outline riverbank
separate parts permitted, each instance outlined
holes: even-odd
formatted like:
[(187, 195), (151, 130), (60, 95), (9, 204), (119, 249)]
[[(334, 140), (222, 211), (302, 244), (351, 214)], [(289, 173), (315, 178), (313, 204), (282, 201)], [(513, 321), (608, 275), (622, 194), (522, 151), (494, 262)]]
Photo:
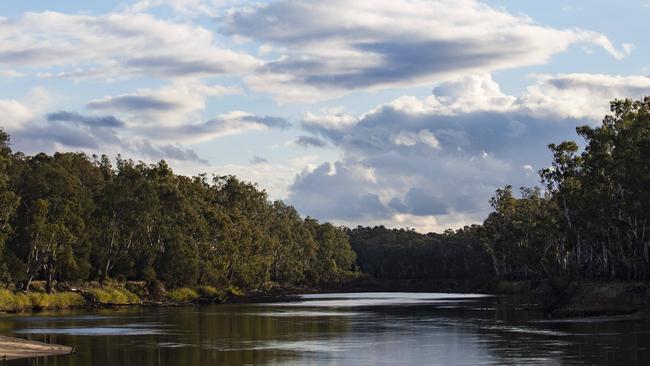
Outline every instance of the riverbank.
[(494, 294), (501, 295), (504, 301), (521, 303), (532, 309), (546, 311), (551, 318), (559, 318), (590, 317), (624, 315), (638, 313), (650, 313), (650, 284), (639, 282), (572, 282), (562, 288), (555, 287), (545, 282), (533, 286), (526, 281), (514, 282), (506, 282), (502, 281), (495, 288)]
[(650, 284), (634, 282), (572, 282), (560, 291), (544, 282), (533, 285), (527, 281), (513, 282), (501, 281), (492, 285), (451, 281), (431, 281), (415, 280), (405, 281), (377, 280), (366, 278), (339, 285), (318, 287), (274, 287), (262, 290), (244, 291), (235, 287), (220, 289), (208, 286), (199, 286), (195, 288), (181, 288), (166, 290), (160, 285), (154, 287), (139, 282), (113, 283), (102, 287), (94, 282), (75, 287), (63, 285), (59, 286), (59, 292), (48, 294), (38, 290), (26, 293), (0, 289), (0, 312), (12, 313), (87, 308), (98, 308), (132, 306), (181, 306), (211, 304), (285, 302), (299, 300), (297, 295), (303, 293), (342, 292), (423, 292), (464, 293), (487, 293), (502, 296), (503, 301), (522, 303), (531, 308), (548, 312), (550, 317), (555, 318), (621, 315), (642, 312), (650, 313)]
[(558, 303), (550, 310), (553, 317), (577, 317), (598, 316), (619, 315), (630, 314), (638, 312), (650, 312), (650, 287), (648, 284), (639, 282), (607, 282), (603, 283), (593, 282), (573, 284), (568, 287), (565, 295), (558, 298)]
[(535, 283), (528, 281), (499, 281), (494, 283), (477, 280), (473, 281), (456, 281), (448, 280), (444, 281), (408, 280), (380, 280), (365, 278), (348, 283), (343, 287), (332, 287), (325, 290), (340, 292), (425, 292), (482, 293), (498, 295), (501, 301), (547, 312), (551, 318), (588, 317), (624, 315), (638, 313), (650, 313), (650, 284), (638, 282), (571, 282), (562, 287), (545, 282)]
[(37, 281), (29, 292), (0, 289), (0, 312), (9, 313), (48, 311), (89, 308), (105, 308), (131, 306), (147, 306), (154, 307), (238, 303), (252, 303), (290, 301), (298, 300), (296, 294), (303, 293), (314, 293), (319, 291), (313, 288), (295, 287), (275, 287), (262, 290), (245, 291), (232, 286), (222, 289), (209, 286), (200, 286), (193, 288), (185, 287), (166, 290), (161, 284), (153, 285), (141, 282), (112, 283), (101, 286), (96, 283), (88, 283), (79, 285), (59, 284), (55, 292), (47, 295)]
[(70, 354), (75, 350), (71, 347), (49, 344), (17, 338), (2, 336), (0, 336), (0, 360), (8, 360), (32, 357), (41, 357), (59, 355)]

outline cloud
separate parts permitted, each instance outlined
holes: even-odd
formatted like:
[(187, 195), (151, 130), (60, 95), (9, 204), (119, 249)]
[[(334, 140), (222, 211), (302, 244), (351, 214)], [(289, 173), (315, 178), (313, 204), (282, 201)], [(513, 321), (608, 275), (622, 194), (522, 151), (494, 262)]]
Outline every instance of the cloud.
[(34, 118), (34, 116), (31, 110), (21, 102), (14, 99), (10, 99), (6, 100), (0, 100), (0, 125), (4, 128), (13, 129), (20, 128), (24, 124)]
[(439, 149), (439, 143), (437, 139), (434, 134), (427, 129), (422, 129), (416, 133), (407, 131), (399, 131), (398, 133), (391, 136), (391, 142), (396, 145), (400, 145), (409, 147), (414, 146), (421, 143), (430, 147), (434, 149)]
[(24, 76), (24, 74), (18, 71), (11, 69), (7, 69), (3, 70), (0, 70), (0, 78), (15, 78)]
[(311, 101), (336, 97), (353, 90), (365, 90), (422, 85), (453, 79), (468, 73), (487, 73), (498, 70), (546, 63), (553, 55), (565, 51), (573, 44), (584, 43), (599, 46), (618, 60), (631, 52), (632, 45), (614, 46), (604, 34), (578, 29), (557, 29), (537, 24), (527, 17), (510, 14), (504, 10), (470, 0), (453, 1), (449, 0), (432, 1), (406, 0), (371, 2), (357, 0), (352, 1), (281, 0), (232, 9), (222, 20), (222, 32), (250, 39), (276, 49), (279, 56), (264, 63), (257, 73), (247, 78), (249, 85), (256, 90), (272, 93), (281, 101)]
[(243, 133), (250, 131), (258, 131), (272, 129), (284, 129), (290, 126), (289, 122), (282, 118), (269, 116), (257, 116), (253, 114), (241, 111), (233, 111), (219, 116), (205, 122), (166, 127), (146, 127), (134, 129), (136, 131), (150, 138), (158, 140), (179, 141), (190, 142), (194, 143), (206, 141), (230, 135)]
[[(312, 171), (304, 171), (296, 177), (295, 181), (291, 187), (289, 197), (290, 201), (299, 203), (301, 208), (309, 208), (301, 213), (323, 219), (334, 218), (348, 221), (365, 217), (380, 218), (389, 217), (389, 212), (376, 193), (371, 193), (376, 189), (372, 171), (361, 165), (353, 165), (338, 162), (333, 166), (326, 162)], [(319, 189), (314, 189), (317, 185)]]
[(126, 11), (132, 13), (141, 13), (157, 7), (166, 6), (170, 7), (176, 13), (186, 16), (193, 17), (201, 15), (212, 16), (217, 16), (219, 8), (227, 4), (230, 1), (222, 0), (140, 0), (125, 9)]
[(39, 114), (44, 110), (49, 107), (51, 97), (47, 90), (42, 87), (34, 87), (26, 95), (19, 99), (0, 99), (0, 126), (11, 132), (17, 130), (25, 128), (33, 121), (37, 119)]
[[(146, 76), (165, 79), (208, 77), (250, 71), (260, 64), (253, 56), (219, 47), (212, 32), (202, 27), (186, 23), (179, 23), (158, 19), (149, 14), (137, 13), (112, 13), (104, 15), (73, 15), (54, 12), (24, 13), (20, 18), (0, 18), (0, 65), (14, 67), (44, 69), (39, 75), (45, 77), (70, 77), (75, 79), (93, 77), (108, 78), (121, 78), (133, 76)], [(51, 71), (55, 67), (59, 67), (58, 71)]]
[(113, 116), (108, 115), (106, 116), (86, 116), (75, 112), (61, 111), (47, 114), (46, 119), (51, 122), (55, 122), (59, 121), (66, 122), (70, 122), (97, 127), (106, 127), (113, 128), (124, 127), (125, 123)]
[[(47, 152), (54, 151), (61, 147), (65, 149), (96, 149), (109, 138), (100, 138), (84, 127), (81, 129), (70, 126), (36, 125), (32, 125), (27, 129), (23, 129), (12, 133), (11, 136), (13, 144), (19, 150), (28, 153)], [(110, 137), (106, 135), (101, 137)]]
[(253, 165), (264, 164), (268, 163), (268, 161), (267, 159), (256, 155), (257, 156), (253, 156), (250, 160), (250, 163)]
[(207, 165), (208, 164), (207, 160), (200, 158), (196, 152), (191, 149), (187, 149), (182, 147), (169, 144), (158, 146), (154, 146), (148, 141), (142, 141), (135, 143), (135, 149), (142, 155), (148, 158), (156, 160), (165, 159), (171, 159), (177, 161), (183, 162), (187, 161), (196, 162)]
[(526, 107), (535, 112), (553, 114), (561, 116), (569, 116), (575, 118), (588, 118), (594, 120), (600, 120), (605, 113), (609, 112), (609, 101), (614, 99), (637, 98), (650, 94), (650, 77), (644, 76), (622, 76), (599, 74), (575, 73), (571, 74), (547, 75), (535, 75), (536, 83), (529, 87), (526, 94), (521, 102)]
[(305, 147), (315, 147), (320, 148), (328, 146), (327, 142), (321, 139), (315, 137), (309, 136), (300, 136), (295, 140), (295, 144)]
[(99, 100), (92, 101), (87, 104), (88, 109), (107, 110), (118, 110), (132, 112), (143, 112), (160, 111), (164, 112), (177, 109), (181, 106), (181, 103), (161, 100), (151, 96), (133, 95), (122, 95), (124, 96), (109, 97)]
[(195, 151), (178, 145), (166, 144), (156, 144), (146, 138), (133, 136), (126, 130), (123, 122), (112, 116), (92, 116), (82, 115), (76, 112), (58, 111), (59, 112), (48, 113), (42, 121), (38, 119), (31, 121), (24, 127), (11, 133), (13, 145), (19, 150), (28, 153), (60, 151), (80, 151), (92, 154), (99, 152), (115, 155), (126, 153), (136, 159), (141, 159), (147, 161), (156, 161), (162, 159), (180, 162), (194, 162), (206, 165), (207, 161), (198, 156)]
[(586, 123), (596, 124), (607, 113), (610, 99), (650, 95), (650, 77), (577, 74), (538, 76), (520, 97), (504, 94), (488, 75), (469, 76), (435, 87), (433, 95), (422, 99), (409, 96), (404, 96), (370, 110), (362, 115), (345, 117), (346, 123), (339, 123), (343, 114), (327, 115), (305, 114), (302, 126), (307, 131), (342, 151), (339, 160), (302, 173), (290, 188), (288, 199), (304, 214), (351, 225), (362, 223), (409, 222), (427, 230), (443, 230), (445, 225), (456, 226), (483, 220), (489, 209), (489, 199), (497, 188), (510, 184), (516, 187), (536, 185), (539, 179), (534, 172), (549, 165), (551, 156), (546, 147), (548, 143), (577, 139), (575, 127)]
[(140, 89), (132, 93), (105, 97), (89, 101), (86, 106), (89, 110), (106, 112), (120, 115), (131, 127), (153, 126), (160, 127), (185, 125), (203, 119), (203, 113), (206, 107), (206, 98), (240, 93), (239, 88), (227, 87), (216, 85), (207, 85), (197, 82), (181, 81), (155, 89)]
[(353, 116), (349, 114), (341, 113), (317, 115), (307, 111), (303, 116), (301, 124), (304, 129), (308, 131), (318, 133), (333, 138), (339, 138), (351, 127), (357, 124), (359, 121), (358, 117)]

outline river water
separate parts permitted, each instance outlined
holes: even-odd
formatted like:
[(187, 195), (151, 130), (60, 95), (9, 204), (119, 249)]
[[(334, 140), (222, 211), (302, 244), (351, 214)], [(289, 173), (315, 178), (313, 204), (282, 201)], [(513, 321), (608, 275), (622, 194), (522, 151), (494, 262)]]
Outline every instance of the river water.
[(304, 295), (299, 302), (171, 308), (136, 308), (0, 317), (0, 333), (42, 341), (74, 346), (78, 349), (76, 354), (37, 359), (9, 361), (8, 365), (114, 366), (191, 365), (469, 365), (650, 365), (650, 320), (629, 318), (568, 319), (560, 321), (549, 320), (542, 314), (503, 304), (503, 299), (473, 294), (398, 293), (351, 293), (341, 294)]

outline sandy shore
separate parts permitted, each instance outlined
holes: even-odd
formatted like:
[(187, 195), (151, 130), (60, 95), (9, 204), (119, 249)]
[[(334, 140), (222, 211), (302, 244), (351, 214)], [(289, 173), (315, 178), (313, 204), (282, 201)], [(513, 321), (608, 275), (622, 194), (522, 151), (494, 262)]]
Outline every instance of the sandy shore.
[(70, 347), (44, 343), (22, 339), (3, 336), (0, 336), (0, 360), (6, 360), (30, 357), (39, 357), (57, 355), (68, 354), (74, 350)]

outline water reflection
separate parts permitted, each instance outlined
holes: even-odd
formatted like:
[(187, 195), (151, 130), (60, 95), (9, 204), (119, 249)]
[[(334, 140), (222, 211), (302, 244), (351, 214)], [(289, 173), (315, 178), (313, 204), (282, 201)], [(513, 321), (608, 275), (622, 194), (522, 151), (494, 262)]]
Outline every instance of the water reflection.
[(605, 318), (601, 319), (550, 321), (542, 314), (502, 305), (500, 299), (479, 295), (391, 293), (306, 295), (299, 302), (253, 305), (228, 305), (201, 307), (129, 309), (0, 317), (0, 331), (32, 339), (76, 346), (78, 354), (34, 360), (10, 361), (11, 365), (95, 366), (114, 365), (391, 365), (642, 365), (650, 364), (650, 322), (644, 318)]

